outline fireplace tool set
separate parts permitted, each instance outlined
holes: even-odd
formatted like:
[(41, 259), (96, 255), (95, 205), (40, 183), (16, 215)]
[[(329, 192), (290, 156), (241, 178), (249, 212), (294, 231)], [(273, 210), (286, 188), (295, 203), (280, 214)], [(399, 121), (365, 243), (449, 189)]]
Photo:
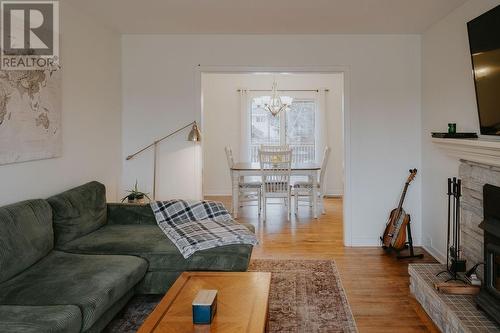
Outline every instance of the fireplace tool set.
[(460, 209), (461, 187), (461, 180), (454, 177), (452, 178), (448, 178), (448, 189), (447, 193), (448, 199), (447, 234), (447, 255), (446, 270), (439, 272), (437, 275), (444, 273), (448, 273), (451, 277), (445, 282), (452, 281), (461, 281), (465, 283), (465, 281), (458, 276), (458, 273), (466, 272), (466, 260), (462, 258), (460, 232)]

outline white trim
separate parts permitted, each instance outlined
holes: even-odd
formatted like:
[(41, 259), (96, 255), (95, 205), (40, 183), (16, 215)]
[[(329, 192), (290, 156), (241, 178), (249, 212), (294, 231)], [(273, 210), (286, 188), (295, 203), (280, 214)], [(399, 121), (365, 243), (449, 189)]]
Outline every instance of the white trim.
[[(381, 248), (381, 244), (380, 239), (379, 237), (353, 237), (351, 246), (356, 247), (376, 247)], [(416, 242), (413, 243), (414, 247), (424, 247), (427, 251), (427, 248), (421, 244)], [(433, 253), (440, 253), (434, 250), (433, 250)], [(430, 250), (428, 252), (432, 254)]]
[(442, 253), (433, 247), (429, 245), (422, 245), (422, 248), (426, 251), (442, 264), (445, 264), (446, 262), (446, 255)]
[(354, 246), (352, 231), (352, 211), (351, 188), (352, 181), (351, 178), (351, 129), (350, 106), (350, 71), (349, 67), (345, 67), (342, 71), (343, 75), (343, 114), (344, 126), (343, 130), (344, 134), (344, 176), (343, 213), (344, 245), (347, 246)]
[(351, 242), (351, 246), (358, 247), (376, 247), (380, 248), (380, 239), (377, 237), (354, 237)]
[(455, 139), (433, 138), (432, 142), (445, 151), (450, 156), (456, 158), (493, 166), (500, 166), (500, 141), (492, 141), (480, 139)]
[(333, 188), (329, 189), (326, 189), (325, 194), (325, 196), (335, 196), (333, 197), (343, 196), (343, 188)]
[(205, 190), (204, 196), (224, 196), (231, 197), (232, 193), (231, 191), (225, 190), (220, 190), (214, 189), (216, 190)]
[[(343, 214), (344, 246), (355, 246), (352, 234), (352, 212), (351, 189), (351, 156), (350, 152), (351, 148), (351, 132), (350, 128), (351, 124), (350, 117), (350, 70), (349, 66), (313, 66), (283, 67), (275, 66), (271, 67), (265, 66), (205, 66), (199, 65), (194, 68), (195, 80), (195, 102), (197, 118), (201, 119), (201, 130), (203, 131), (202, 89), (201, 84), (201, 77), (202, 73), (238, 73), (261, 72), (280, 73), (284, 72), (301, 73), (322, 73), (326, 74), (331, 73), (342, 73), (343, 77), (343, 97), (344, 143), (344, 189)], [(201, 161), (200, 165), (203, 166), (203, 151), (200, 154)], [(203, 180), (202, 170), (201, 169), (200, 178), (200, 185)], [(203, 141), (202, 139), (202, 151), (204, 150)], [(202, 193), (202, 186), (200, 186), (200, 193)]]

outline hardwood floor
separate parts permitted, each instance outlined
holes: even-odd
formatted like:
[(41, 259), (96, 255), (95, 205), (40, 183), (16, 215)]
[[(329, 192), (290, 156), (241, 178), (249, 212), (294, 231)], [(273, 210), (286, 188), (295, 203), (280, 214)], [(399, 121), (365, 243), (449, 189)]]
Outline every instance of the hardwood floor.
[[(238, 221), (254, 224), (260, 243), (254, 249), (252, 258), (270, 258), (331, 259), (335, 260), (360, 333), (367, 332), (440, 332), (410, 293), (407, 267), (410, 260), (397, 260), (393, 255), (389, 255), (379, 248), (351, 248), (343, 246), (342, 211), (342, 200), (338, 198), (330, 198), (325, 200), (326, 213), (317, 220), (313, 219), (310, 210), (307, 206), (299, 206), (299, 215), (287, 222), (285, 210), (279, 205), (268, 205), (268, 220), (264, 222), (257, 220), (257, 207), (245, 207), (240, 210)], [(435, 259), (422, 249), (417, 251), (425, 253), (425, 257), (417, 262), (435, 262)], [(230, 197), (210, 197), (210, 199), (223, 201), (226, 206), (230, 208)]]

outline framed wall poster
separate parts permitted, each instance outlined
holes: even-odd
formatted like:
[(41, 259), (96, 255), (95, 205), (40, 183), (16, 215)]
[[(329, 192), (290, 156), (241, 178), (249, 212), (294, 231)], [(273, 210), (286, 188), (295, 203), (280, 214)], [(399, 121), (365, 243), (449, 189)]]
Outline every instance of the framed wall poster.
[(58, 157), (62, 155), (61, 110), (61, 72), (59, 62), (59, 6), (58, 1), (14, 1), (0, 0), (2, 19), (1, 25), (0, 70), (0, 165), (26, 161)]
[(48, 69), (44, 70), (22, 70), (0, 71), (0, 165), (26, 161), (58, 157), (62, 155), (61, 110), (61, 71), (56, 69)]

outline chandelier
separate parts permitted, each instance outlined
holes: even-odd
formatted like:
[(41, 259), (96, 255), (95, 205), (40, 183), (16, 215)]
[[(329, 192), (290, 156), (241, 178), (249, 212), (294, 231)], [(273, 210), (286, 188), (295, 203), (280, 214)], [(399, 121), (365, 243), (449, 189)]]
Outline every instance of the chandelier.
[(281, 96), (278, 94), (277, 83), (278, 82), (274, 81), (272, 87), (272, 91), (271, 96), (266, 96), (254, 99), (256, 104), (258, 105), (256, 106), (268, 111), (274, 116), (278, 115), (281, 112), (289, 109), (293, 102), (293, 98), (289, 96)]

